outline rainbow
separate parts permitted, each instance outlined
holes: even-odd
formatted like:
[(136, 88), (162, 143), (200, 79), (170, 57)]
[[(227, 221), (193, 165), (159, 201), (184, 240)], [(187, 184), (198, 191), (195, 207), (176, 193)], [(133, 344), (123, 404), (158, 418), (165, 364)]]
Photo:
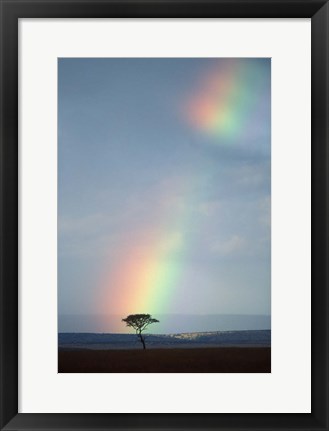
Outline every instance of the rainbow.
[(166, 185), (158, 197), (159, 205), (158, 214), (154, 214), (155, 222), (152, 227), (140, 230), (136, 226), (136, 231), (127, 238), (123, 238), (122, 245), (115, 258), (109, 259), (109, 269), (105, 274), (101, 282), (101, 295), (98, 308), (105, 314), (119, 314), (123, 316), (130, 314), (145, 313), (153, 314), (170, 312), (172, 301), (177, 299), (177, 289), (184, 275), (185, 263), (191, 248), (191, 237), (186, 230), (190, 224), (191, 214), (191, 207), (197, 198), (198, 184), (179, 183), (179, 180), (172, 180)]
[(256, 136), (260, 129), (259, 116), (266, 103), (265, 94), (263, 87), (264, 75), (257, 59), (227, 59), (219, 62), (215, 68), (205, 74), (197, 85), (197, 89), (188, 100), (184, 107), (185, 118), (192, 127), (216, 138), (218, 142), (233, 142), (237, 139)]

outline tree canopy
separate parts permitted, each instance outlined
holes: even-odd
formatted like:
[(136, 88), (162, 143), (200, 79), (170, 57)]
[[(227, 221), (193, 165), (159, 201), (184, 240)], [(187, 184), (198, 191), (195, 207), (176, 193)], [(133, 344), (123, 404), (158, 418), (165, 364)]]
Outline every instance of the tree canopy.
[(154, 318), (149, 314), (132, 314), (134, 315), (129, 315), (125, 318), (121, 320), (126, 323), (126, 326), (131, 327), (135, 330), (138, 337), (143, 345), (144, 350), (145, 348), (145, 339), (142, 335), (142, 332), (151, 324), (159, 322), (160, 321)]

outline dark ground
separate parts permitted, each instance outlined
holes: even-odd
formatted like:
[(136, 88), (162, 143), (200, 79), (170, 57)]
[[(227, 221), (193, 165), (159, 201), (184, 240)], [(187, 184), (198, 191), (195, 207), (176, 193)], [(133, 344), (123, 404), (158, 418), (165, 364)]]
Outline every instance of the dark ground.
[(177, 373), (271, 373), (271, 349), (267, 347), (218, 347), (212, 348), (170, 349), (126, 350), (59, 350), (58, 373), (64, 373)]

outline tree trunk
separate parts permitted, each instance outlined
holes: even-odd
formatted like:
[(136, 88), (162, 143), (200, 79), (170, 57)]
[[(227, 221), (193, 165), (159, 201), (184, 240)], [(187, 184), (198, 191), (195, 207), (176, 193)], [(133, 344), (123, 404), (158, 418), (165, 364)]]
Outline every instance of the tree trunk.
[(140, 331), (138, 334), (138, 335), (143, 346), (144, 351), (146, 348), (145, 341)]

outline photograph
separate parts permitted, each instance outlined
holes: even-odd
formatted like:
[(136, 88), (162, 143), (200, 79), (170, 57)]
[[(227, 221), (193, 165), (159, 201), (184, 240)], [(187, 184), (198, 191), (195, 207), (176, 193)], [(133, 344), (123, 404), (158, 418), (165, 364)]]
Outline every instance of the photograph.
[(165, 58), (68, 58), (57, 59), (58, 99), (58, 210), (57, 227), (58, 373), (271, 373), (271, 57), (244, 58), (181, 57)]
[[(0, 190), (1, 390), (0, 431), (69, 431), (84, 430), (169, 431), (204, 430), (329, 431), (328, 390), (329, 167), (328, 163), (329, 97), (329, 26), (329, 0), (253, 1), (249, 0), (173, 1), (53, 0), (44, 2), (0, 0), (0, 33), (1, 169)], [(127, 390), (137, 390), (138, 397), (127, 397)]]

